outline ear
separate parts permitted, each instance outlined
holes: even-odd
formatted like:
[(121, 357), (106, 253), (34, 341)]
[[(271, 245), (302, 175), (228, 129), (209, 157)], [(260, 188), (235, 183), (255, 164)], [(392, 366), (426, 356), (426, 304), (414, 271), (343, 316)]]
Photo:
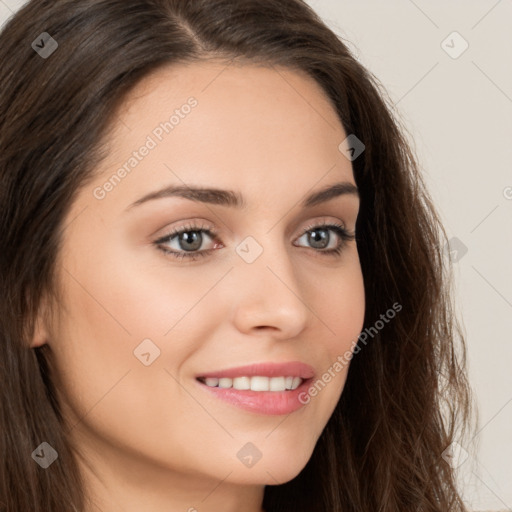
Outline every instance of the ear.
[(47, 323), (47, 306), (46, 297), (41, 300), (40, 307), (35, 321), (33, 334), (30, 343), (30, 348), (40, 347), (48, 342), (49, 337), (49, 333)]

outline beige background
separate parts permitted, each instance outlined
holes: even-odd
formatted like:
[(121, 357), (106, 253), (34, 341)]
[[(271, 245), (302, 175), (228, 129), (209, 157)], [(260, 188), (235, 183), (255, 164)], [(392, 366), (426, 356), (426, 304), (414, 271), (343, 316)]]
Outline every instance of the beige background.
[[(385, 2), (371, 1), (307, 0), (333, 30), (347, 41), (359, 60), (373, 72), (388, 91), (410, 131), (431, 192), (443, 218), (449, 236), (458, 238), (452, 247), (466, 247), (468, 252), (459, 251), (456, 266), (457, 303), (467, 332), (471, 383), (477, 395), (480, 412), (480, 423), (472, 446), (463, 446), (469, 457), (458, 468), (461, 489), (469, 508), (476, 510), (512, 510), (512, 379), (510, 368), (512, 361), (512, 265), (512, 2), (508, 0), (455, 1), (397, 0)], [(14, 0), (0, 0), (0, 24), (25, 2)]]
[[(432, 194), (442, 215), (449, 236), (458, 238), (469, 250), (456, 264), (457, 301), (467, 334), (471, 382), (477, 396), (480, 413), (480, 423), (472, 446), (466, 446), (470, 456), (458, 468), (461, 489), (468, 506), (474, 510), (512, 510), (512, 379), (510, 368), (512, 361), (512, 105), (512, 1), (429, 1), (396, 0), (385, 2), (371, 1), (307, 0), (337, 34), (349, 41), (359, 58), (379, 79), (389, 92), (412, 134)], [(453, 59), (440, 44), (456, 30), (470, 46), (459, 56)], [(462, 39), (452, 36), (446, 43), (451, 54), (464, 48)]]

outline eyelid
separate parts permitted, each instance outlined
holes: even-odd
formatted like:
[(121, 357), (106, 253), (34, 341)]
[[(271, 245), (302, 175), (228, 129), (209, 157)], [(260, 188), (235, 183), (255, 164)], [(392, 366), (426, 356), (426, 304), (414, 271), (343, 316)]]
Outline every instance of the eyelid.
[(170, 228), (157, 238), (153, 243), (158, 243), (167, 240), (171, 236), (178, 234), (184, 231), (203, 231), (210, 232), (212, 235), (217, 236), (218, 232), (212, 224), (200, 224), (207, 221), (200, 220), (197, 224), (196, 221), (187, 221), (187, 223), (183, 225), (179, 225), (178, 227)]
[[(194, 231), (210, 231), (213, 235), (218, 236), (219, 232), (211, 222), (202, 219), (196, 219), (192, 220), (187, 220), (184, 224), (174, 228), (169, 228), (165, 230), (163, 235), (159, 235), (155, 242), (157, 242), (167, 238), (171, 235), (187, 230)], [(330, 216), (321, 216), (323, 217), (318, 217), (308, 223), (305, 227), (301, 229), (298, 236), (301, 236), (312, 229), (322, 225), (333, 224), (340, 224), (346, 231), (350, 233), (350, 231), (344, 222), (338, 219), (333, 220), (329, 220)]]
[(338, 219), (333, 220), (329, 220), (329, 217), (323, 216), (325, 217), (317, 218), (314, 220), (309, 222), (301, 231), (301, 235), (313, 229), (318, 227), (325, 226), (336, 225), (342, 228), (348, 232), (348, 230), (345, 223)]

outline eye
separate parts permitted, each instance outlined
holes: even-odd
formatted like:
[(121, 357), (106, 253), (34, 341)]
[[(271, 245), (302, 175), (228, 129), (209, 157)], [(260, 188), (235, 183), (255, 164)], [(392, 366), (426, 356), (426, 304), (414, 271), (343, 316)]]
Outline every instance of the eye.
[[(340, 255), (342, 250), (349, 241), (355, 240), (355, 234), (348, 231), (343, 225), (335, 223), (321, 223), (323, 224), (309, 226), (304, 229), (303, 233), (299, 239), (305, 237), (309, 244), (310, 242), (313, 248), (326, 255)], [(334, 232), (340, 241), (334, 244), (334, 247), (328, 248), (329, 245), (332, 240), (328, 232)]]
[[(174, 258), (181, 259), (185, 258), (193, 261), (200, 257), (207, 256), (222, 244), (216, 243), (213, 249), (206, 249), (200, 250), (204, 241), (204, 234), (209, 238), (218, 242), (217, 234), (214, 229), (209, 226), (188, 225), (172, 231), (154, 242), (154, 245), (160, 250)], [(348, 232), (343, 225), (334, 223), (324, 223), (322, 224), (314, 224), (305, 228), (298, 240), (305, 238), (312, 248), (323, 255), (340, 255), (342, 250), (349, 241), (355, 240), (355, 234)], [(336, 239), (337, 236), (338, 242), (334, 244), (334, 247), (329, 247), (331, 241)], [(335, 238), (331, 237), (330, 233), (335, 232)], [(168, 248), (174, 244), (174, 248)]]
[[(157, 247), (165, 253), (179, 259), (185, 258), (189, 258), (193, 260), (198, 257), (208, 255), (213, 249), (199, 251), (203, 243), (204, 238), (203, 233), (209, 238), (213, 239), (217, 236), (213, 229), (207, 226), (188, 225), (178, 229), (174, 230), (154, 242)], [(175, 238), (177, 248), (171, 249), (168, 248)]]

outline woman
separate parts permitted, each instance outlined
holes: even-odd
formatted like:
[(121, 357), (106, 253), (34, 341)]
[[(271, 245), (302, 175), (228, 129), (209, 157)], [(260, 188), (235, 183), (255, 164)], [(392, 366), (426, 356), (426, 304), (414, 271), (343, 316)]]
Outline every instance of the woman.
[(461, 444), (470, 419), (471, 395), (465, 372), (464, 340), (451, 310), (449, 267), (443, 258), (444, 232), (402, 131), (376, 80), (350, 53), (345, 45), (302, 0), (56, 0), (28, 2), (6, 25), (0, 37), (1, 211), (1, 337), (2, 443), (1, 498), (3, 511), (268, 511), (466, 511), (445, 453), (455, 442)]

